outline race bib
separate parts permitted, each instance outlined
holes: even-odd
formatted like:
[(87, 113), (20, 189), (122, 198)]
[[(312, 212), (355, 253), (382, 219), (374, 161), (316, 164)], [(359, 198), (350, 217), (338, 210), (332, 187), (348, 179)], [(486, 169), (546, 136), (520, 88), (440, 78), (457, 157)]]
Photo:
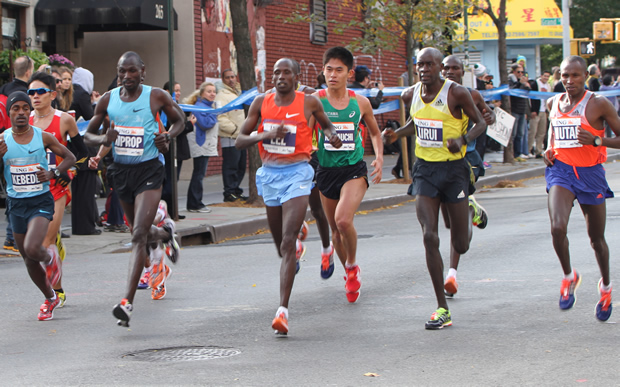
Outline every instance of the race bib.
[(120, 126), (116, 125), (114, 129), (118, 132), (118, 136), (115, 142), (115, 151), (117, 155), (132, 156), (141, 156), (144, 152), (144, 127), (130, 127)]
[(417, 133), (416, 140), (417, 144), (422, 147), (435, 148), (439, 148), (443, 147), (443, 122), (439, 120), (425, 119), (414, 118), (414, 122), (416, 126)]
[[(284, 124), (284, 128), (288, 131), (287, 132), (284, 138), (267, 139), (263, 140), (263, 147), (267, 152), (277, 154), (294, 154), (296, 143), (296, 136), (297, 126), (292, 124)], [(276, 131), (279, 126), (282, 125), (282, 122), (271, 122), (263, 121), (263, 129), (265, 132)]]
[(342, 123), (338, 123), (334, 122), (333, 124), (336, 130), (336, 133), (342, 142), (342, 146), (339, 148), (334, 148), (326, 137), (324, 139), (324, 146), (325, 150), (330, 151), (351, 151), (355, 150), (355, 127), (354, 123), (350, 122)]
[(554, 141), (554, 147), (559, 148), (568, 148), (583, 147), (578, 141), (578, 132), (581, 125), (581, 119), (577, 117), (575, 118), (552, 118), (551, 121), (553, 127)]
[(47, 149), (46, 151), (46, 155), (48, 163), (48, 170), (51, 170), (56, 169), (57, 164), (56, 157), (56, 156), (51, 150)]
[(36, 173), (40, 164), (33, 164), (29, 165), (23, 165), (21, 166), (11, 165), (10, 170), (14, 192), (30, 192), (41, 191), (43, 187), (42, 183), (37, 179)]

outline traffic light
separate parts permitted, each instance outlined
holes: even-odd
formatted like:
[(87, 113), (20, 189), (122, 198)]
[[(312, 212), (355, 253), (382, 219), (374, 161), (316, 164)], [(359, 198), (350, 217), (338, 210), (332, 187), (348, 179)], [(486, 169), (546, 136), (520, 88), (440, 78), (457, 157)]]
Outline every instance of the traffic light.
[(586, 57), (592, 56), (596, 55), (596, 51), (595, 42), (593, 41), (580, 41), (579, 44), (579, 56)]

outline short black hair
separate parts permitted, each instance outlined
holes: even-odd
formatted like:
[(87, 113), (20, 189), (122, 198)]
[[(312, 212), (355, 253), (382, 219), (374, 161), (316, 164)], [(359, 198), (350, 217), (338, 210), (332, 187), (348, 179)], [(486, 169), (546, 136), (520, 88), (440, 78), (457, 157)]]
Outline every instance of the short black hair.
[(141, 58), (139, 54), (133, 51), (126, 51), (119, 59), (119, 64), (124, 58), (125, 60), (131, 58), (135, 58), (140, 66), (144, 66), (145, 64)]
[(324, 67), (331, 59), (337, 59), (342, 61), (347, 68), (347, 70), (351, 70), (353, 67), (354, 58), (352, 53), (347, 49), (343, 47), (338, 46), (328, 49), (324, 54), (323, 59), (323, 63)]
[(574, 55), (573, 55), (566, 57), (562, 62), (562, 64), (567, 63), (579, 63), (582, 67), (584, 72), (587, 71), (587, 63), (584, 58)]
[(45, 84), (50, 90), (55, 91), (56, 91), (56, 78), (50, 74), (41, 71), (37, 71), (32, 75), (28, 82), (28, 86), (29, 84), (35, 81), (39, 81)]
[[(164, 90), (170, 92), (172, 94), (171, 90), (170, 89), (170, 82), (168, 81), (164, 84), (163, 89)], [(180, 83), (175, 81), (174, 84), (175, 85), (179, 84)]]
[(610, 86), (612, 82), (612, 77), (609, 73), (602, 78), (602, 84), (606, 86)]
[(371, 73), (367, 67), (368, 66), (357, 66), (355, 69), (355, 81), (359, 83), (363, 82), (365, 78), (371, 75)]

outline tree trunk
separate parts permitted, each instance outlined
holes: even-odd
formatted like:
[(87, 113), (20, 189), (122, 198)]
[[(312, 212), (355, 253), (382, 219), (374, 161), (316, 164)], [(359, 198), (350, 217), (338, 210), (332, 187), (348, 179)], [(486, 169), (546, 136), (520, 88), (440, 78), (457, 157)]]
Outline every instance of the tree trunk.
[[(248, 90), (256, 86), (256, 81), (254, 69), (254, 56), (251, 40), (251, 35), (249, 28), (247, 9), (252, 3), (245, 0), (230, 0), (230, 11), (232, 19), (233, 31), (233, 39), (237, 52), (237, 62), (239, 82), (243, 91)], [(248, 202), (253, 203), (260, 199), (257, 192), (256, 183), (256, 171), (261, 165), (257, 144), (248, 148), (249, 172), (249, 197)]]

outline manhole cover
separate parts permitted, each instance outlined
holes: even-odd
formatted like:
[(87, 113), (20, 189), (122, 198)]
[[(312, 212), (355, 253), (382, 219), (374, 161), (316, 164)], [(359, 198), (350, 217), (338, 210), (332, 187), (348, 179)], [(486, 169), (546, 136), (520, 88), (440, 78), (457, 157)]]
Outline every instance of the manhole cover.
[(155, 349), (150, 349), (136, 352), (123, 355), (122, 358), (142, 361), (157, 362), (166, 362), (187, 361), (206, 360), (222, 358), (234, 356), (240, 354), (240, 350), (232, 348), (212, 347), (204, 347), (198, 346), (196, 347), (178, 347)]

